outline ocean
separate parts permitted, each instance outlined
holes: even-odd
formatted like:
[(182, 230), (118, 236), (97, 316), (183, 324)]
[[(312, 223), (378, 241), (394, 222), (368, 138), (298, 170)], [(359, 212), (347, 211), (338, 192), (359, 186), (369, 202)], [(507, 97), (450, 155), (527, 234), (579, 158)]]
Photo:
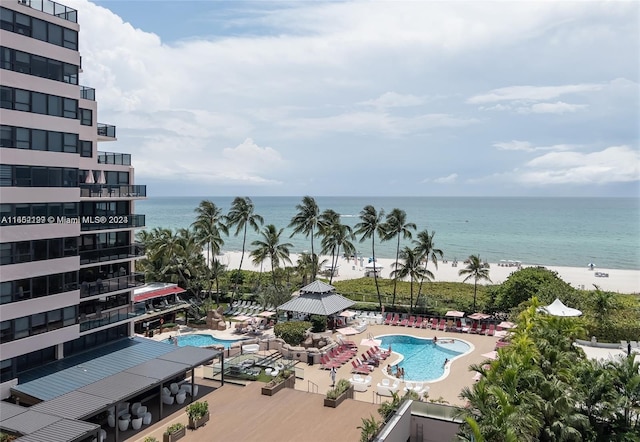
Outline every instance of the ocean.
[[(359, 214), (363, 207), (369, 204), (387, 213), (395, 207), (407, 212), (407, 221), (415, 223), (419, 231), (426, 229), (435, 232), (435, 245), (444, 252), (445, 259), (463, 260), (471, 254), (479, 254), (482, 259), (491, 262), (503, 260), (517, 260), (528, 265), (548, 265), (585, 267), (592, 262), (599, 268), (640, 270), (640, 200), (633, 198), (438, 197), (314, 197), (321, 210), (332, 209), (341, 214), (343, 223), (352, 226), (359, 222)], [(189, 227), (195, 217), (194, 210), (203, 199), (211, 200), (226, 213), (235, 197), (152, 197), (136, 203), (136, 213), (146, 215), (146, 228), (162, 227), (172, 229)], [(290, 238), (291, 230), (287, 227), (302, 197), (252, 197), (256, 212), (264, 217), (265, 223), (284, 229), (282, 240), (293, 244), (292, 254), (310, 250), (310, 240), (301, 235)], [(376, 241), (376, 255), (381, 258), (395, 258), (396, 240), (384, 242)], [(223, 251), (241, 251), (242, 236), (233, 236), (233, 229), (225, 240)], [(371, 255), (371, 240), (360, 243), (358, 237), (354, 242), (360, 255), (367, 257)], [(259, 237), (251, 231), (247, 244)], [(314, 247), (319, 248), (320, 239), (315, 239)], [(409, 241), (401, 241), (401, 245), (411, 245)]]

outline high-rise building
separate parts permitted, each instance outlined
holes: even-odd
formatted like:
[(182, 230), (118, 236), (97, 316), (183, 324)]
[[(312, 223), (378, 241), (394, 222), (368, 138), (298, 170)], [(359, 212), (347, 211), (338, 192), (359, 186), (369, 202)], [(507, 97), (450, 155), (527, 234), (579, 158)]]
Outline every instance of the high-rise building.
[(133, 334), (133, 288), (143, 284), (142, 276), (134, 273), (134, 262), (144, 254), (134, 241), (135, 230), (145, 225), (144, 215), (135, 214), (133, 201), (146, 197), (146, 186), (134, 185), (134, 172), (129, 154), (98, 151), (99, 143), (116, 141), (116, 126), (98, 123), (95, 89), (80, 85), (82, 71), (76, 10), (48, 0), (1, 0), (0, 5), (0, 345), (0, 398), (6, 398), (21, 372)]

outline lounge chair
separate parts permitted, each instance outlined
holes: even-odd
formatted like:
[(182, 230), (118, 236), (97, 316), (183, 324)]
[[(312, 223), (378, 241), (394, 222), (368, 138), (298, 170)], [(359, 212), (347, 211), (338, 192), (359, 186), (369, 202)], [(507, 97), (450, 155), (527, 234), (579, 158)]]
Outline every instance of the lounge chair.
[(628, 347), (628, 342), (625, 340), (621, 340), (620, 342), (620, 346), (619, 348), (625, 351), (627, 351)]
[(495, 326), (494, 324), (490, 324), (489, 328), (486, 333), (487, 336), (493, 336), (495, 333)]
[(416, 328), (420, 328), (422, 327), (423, 319), (421, 316), (418, 316), (415, 323), (414, 322), (414, 327)]
[(636, 349), (640, 348), (640, 346), (637, 341), (630, 341), (631, 347), (632, 349)]
[(395, 326), (397, 326), (400, 320), (400, 318), (399, 314), (395, 314), (393, 320), (392, 320), (390, 325)]
[(415, 316), (410, 316), (408, 321), (406, 325), (406, 326), (410, 327), (414, 327), (415, 323)]
[(446, 321), (445, 319), (441, 319), (438, 328), (439, 331), (446, 331)]
[(431, 321), (430, 328), (433, 330), (437, 330), (438, 326), (438, 319), (436, 318), (432, 318)]
[(403, 317), (399, 323), (397, 324), (400, 326), (404, 326), (406, 327), (409, 321), (408, 317), (404, 316)]
[(481, 326), (482, 327), (478, 330), (477, 331), (478, 334), (485, 334), (486, 330), (486, 323), (482, 323)]
[(469, 333), (474, 333), (474, 334), (478, 332), (477, 327), (478, 327), (478, 323), (474, 321), (472, 324), (471, 328), (469, 329)]
[(386, 325), (390, 325), (391, 321), (392, 321), (392, 317), (393, 317), (391, 313), (388, 313), (384, 321), (385, 326)]
[(352, 373), (366, 374), (368, 375), (369, 374), (371, 370), (370, 369), (367, 365), (361, 364), (356, 363), (356, 361), (351, 361), (353, 367), (352, 369)]

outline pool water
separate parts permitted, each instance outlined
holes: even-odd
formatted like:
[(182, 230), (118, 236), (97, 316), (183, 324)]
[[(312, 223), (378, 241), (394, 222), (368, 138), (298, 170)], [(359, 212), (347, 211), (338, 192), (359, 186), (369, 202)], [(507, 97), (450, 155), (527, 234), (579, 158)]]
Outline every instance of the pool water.
[(380, 347), (385, 348), (392, 347), (392, 351), (402, 354), (404, 358), (398, 365), (404, 369), (405, 373), (405, 380), (416, 381), (430, 381), (440, 378), (444, 373), (444, 363), (445, 359), (451, 360), (455, 357), (470, 351), (471, 347), (466, 343), (460, 340), (455, 339), (450, 344), (450, 340), (435, 344), (432, 339), (421, 338), (405, 335), (386, 335), (375, 337), (382, 340)]
[[(203, 347), (217, 345), (222, 345), (226, 348), (228, 348), (234, 343), (239, 341), (237, 340), (231, 340), (217, 339), (210, 335), (200, 334), (192, 334), (190, 335), (185, 335), (177, 336), (178, 342), (178, 347), (190, 346), (199, 347)], [(167, 338), (161, 342), (171, 343)]]

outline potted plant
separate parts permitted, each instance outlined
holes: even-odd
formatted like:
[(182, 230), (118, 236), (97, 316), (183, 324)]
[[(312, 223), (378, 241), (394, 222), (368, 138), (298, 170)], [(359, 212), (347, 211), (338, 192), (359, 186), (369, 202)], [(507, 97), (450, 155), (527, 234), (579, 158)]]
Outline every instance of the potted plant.
[(186, 407), (186, 412), (189, 418), (189, 427), (192, 429), (196, 429), (204, 424), (209, 421), (209, 416), (208, 401), (196, 401)]
[(276, 376), (270, 381), (262, 387), (261, 391), (262, 395), (266, 395), (271, 396), (279, 391), (284, 388), (295, 388), (295, 377), (292, 370), (283, 370)]
[(144, 442), (159, 442), (156, 437), (151, 436), (147, 436), (143, 441)]
[(353, 387), (350, 382), (346, 379), (340, 379), (334, 388), (328, 391), (326, 396), (324, 400), (324, 406), (329, 407), (335, 408), (347, 398), (353, 398)]
[(163, 442), (172, 442), (176, 441), (185, 436), (186, 432), (186, 428), (184, 424), (180, 423), (176, 423), (168, 426), (163, 436)]

